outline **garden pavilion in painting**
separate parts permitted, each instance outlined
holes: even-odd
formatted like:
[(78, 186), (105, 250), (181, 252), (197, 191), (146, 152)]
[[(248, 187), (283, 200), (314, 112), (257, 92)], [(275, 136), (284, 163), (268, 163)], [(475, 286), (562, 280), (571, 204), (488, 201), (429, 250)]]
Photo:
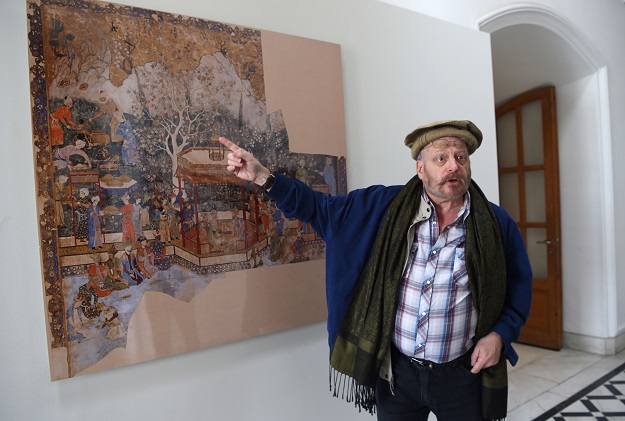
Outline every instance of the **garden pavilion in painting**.
[(211, 141), (209, 146), (191, 147), (178, 155), (176, 175), (180, 192), (185, 192), (185, 198), (178, 201), (181, 231), (181, 249), (176, 249), (177, 255), (199, 266), (209, 266), (221, 264), (249, 262), (255, 253), (267, 245), (259, 244), (261, 237), (261, 228), (258, 203), (256, 197), (255, 190), (248, 192), (241, 180), (226, 170), (227, 160), (225, 148), (219, 142)]

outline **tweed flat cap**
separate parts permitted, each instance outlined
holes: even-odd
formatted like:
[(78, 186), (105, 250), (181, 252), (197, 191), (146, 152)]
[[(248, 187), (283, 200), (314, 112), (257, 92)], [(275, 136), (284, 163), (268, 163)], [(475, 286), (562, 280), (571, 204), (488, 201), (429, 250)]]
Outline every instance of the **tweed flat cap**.
[(475, 124), (468, 120), (449, 120), (445, 121), (439, 121), (419, 127), (405, 137), (405, 145), (411, 148), (411, 156), (416, 160), (421, 150), (428, 144), (442, 137), (453, 136), (461, 138), (467, 145), (467, 147), (470, 155), (481, 145), (483, 136), (480, 130)]

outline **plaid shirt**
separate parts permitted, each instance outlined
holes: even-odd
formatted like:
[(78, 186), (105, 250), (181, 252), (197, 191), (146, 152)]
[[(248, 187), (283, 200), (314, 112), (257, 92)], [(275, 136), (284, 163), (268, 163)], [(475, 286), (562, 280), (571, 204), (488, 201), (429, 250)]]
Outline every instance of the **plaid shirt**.
[[(439, 363), (451, 361), (463, 355), (472, 347), (477, 321), (477, 312), (473, 305), (469, 281), (464, 259), (465, 251), (465, 221), (470, 211), (470, 197), (467, 192), (463, 205), (454, 221), (439, 233), (438, 220), (435, 211), (428, 220), (417, 223), (414, 239), (402, 279), (394, 335), (394, 343), (403, 354)], [(424, 191), (424, 198), (434, 210), (433, 205)]]

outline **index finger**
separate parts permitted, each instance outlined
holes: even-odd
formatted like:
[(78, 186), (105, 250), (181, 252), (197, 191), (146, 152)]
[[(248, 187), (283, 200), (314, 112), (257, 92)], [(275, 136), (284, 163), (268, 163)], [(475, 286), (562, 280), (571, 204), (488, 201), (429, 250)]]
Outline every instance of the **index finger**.
[(479, 373), (482, 369), (484, 367), (485, 363), (484, 359), (478, 359), (472, 366), (470, 371), (475, 374)]
[(231, 141), (223, 137), (219, 137), (219, 141), (233, 152), (237, 152), (241, 148)]

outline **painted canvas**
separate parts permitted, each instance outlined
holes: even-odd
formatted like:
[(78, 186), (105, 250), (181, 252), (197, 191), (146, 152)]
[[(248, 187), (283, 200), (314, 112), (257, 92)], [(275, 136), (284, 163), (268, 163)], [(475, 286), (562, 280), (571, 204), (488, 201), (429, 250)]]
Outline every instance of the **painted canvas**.
[(109, 3), (74, 0), (37, 0), (28, 2), (29, 40), (33, 137), (44, 293), (52, 380), (56, 380), (208, 347), (322, 320), (327, 316), (323, 297), (325, 244), (308, 225), (286, 218), (267, 195), (251, 183), (243, 183), (225, 170), (226, 152), (217, 139), (223, 135), (251, 151), (270, 168), (294, 177), (322, 192), (335, 195), (346, 192), (345, 137), (339, 45), (217, 22)]

